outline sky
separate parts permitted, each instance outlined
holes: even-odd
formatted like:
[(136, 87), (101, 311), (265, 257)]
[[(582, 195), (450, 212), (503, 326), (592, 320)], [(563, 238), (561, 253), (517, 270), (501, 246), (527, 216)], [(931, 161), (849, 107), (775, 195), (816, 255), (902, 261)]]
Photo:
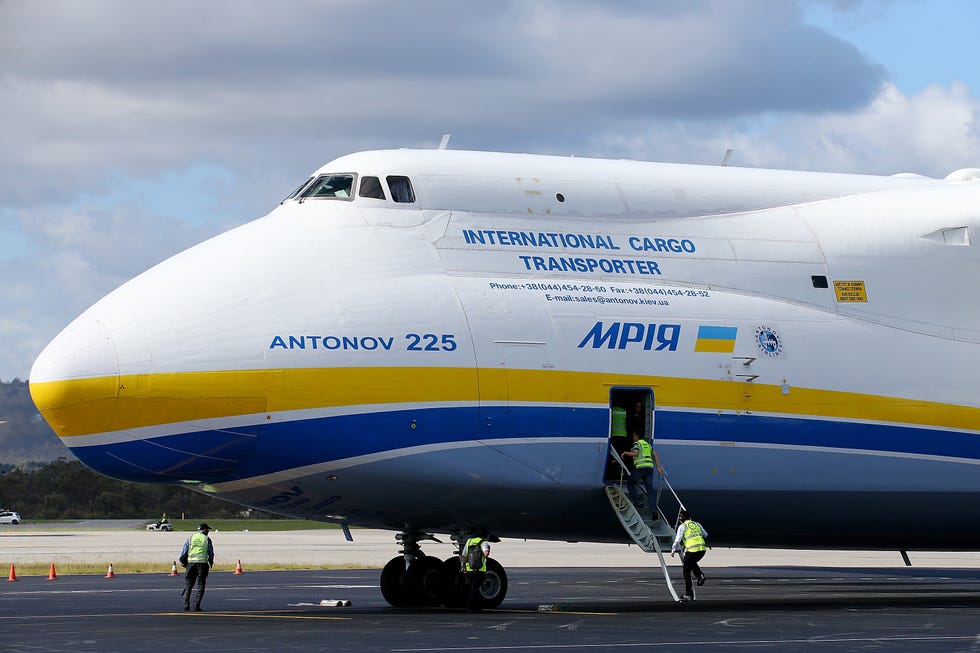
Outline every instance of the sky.
[(83, 310), (134, 275), (198, 242), (267, 213), (316, 167), (349, 152), (397, 147), (434, 148), (448, 132), (451, 148), (714, 164), (733, 148), (730, 165), (877, 174), (914, 172), (940, 178), (962, 167), (980, 167), (980, 3), (968, 0), (622, 0), (613, 3), (582, 0), (389, 0), (286, 0), (274, 3), (246, 0), (135, 2), (128, 0), (0, 0), (0, 360), (0, 380), (26, 379), (34, 359), (47, 342)]

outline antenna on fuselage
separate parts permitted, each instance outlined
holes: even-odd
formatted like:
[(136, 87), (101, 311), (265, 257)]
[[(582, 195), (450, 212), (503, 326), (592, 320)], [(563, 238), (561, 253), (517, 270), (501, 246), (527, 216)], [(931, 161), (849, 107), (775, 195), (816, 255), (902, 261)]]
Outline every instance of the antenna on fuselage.
[(721, 162), (721, 166), (727, 166), (734, 152), (735, 151), (729, 147), (726, 151)]
[(442, 150), (447, 149), (448, 144), (452, 134), (443, 134), (442, 139), (437, 149)]

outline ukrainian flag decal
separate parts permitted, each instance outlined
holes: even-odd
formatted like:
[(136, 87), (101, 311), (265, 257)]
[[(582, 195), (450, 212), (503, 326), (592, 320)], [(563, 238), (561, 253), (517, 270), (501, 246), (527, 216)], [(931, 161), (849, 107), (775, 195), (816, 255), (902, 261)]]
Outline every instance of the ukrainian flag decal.
[(734, 350), (737, 332), (737, 327), (717, 326), (712, 326), (700, 325), (698, 331), (697, 339), (695, 347), (695, 352), (705, 352), (732, 353)]

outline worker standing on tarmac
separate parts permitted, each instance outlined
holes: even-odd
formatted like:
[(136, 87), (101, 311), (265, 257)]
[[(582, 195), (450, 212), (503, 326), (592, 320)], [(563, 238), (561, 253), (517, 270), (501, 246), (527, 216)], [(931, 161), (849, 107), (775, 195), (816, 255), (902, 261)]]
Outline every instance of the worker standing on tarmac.
[(487, 560), (490, 554), (490, 544), (483, 535), (476, 535), (467, 540), (461, 553), (465, 577), (469, 585), (467, 608), (469, 612), (479, 612), (482, 608), (480, 590), (486, 575), (487, 567)]
[(692, 573), (697, 579), (697, 585), (702, 586), (706, 579), (698, 564), (706, 552), (706, 546), (705, 539), (708, 535), (706, 530), (699, 523), (694, 521), (686, 509), (682, 509), (679, 514), (680, 521), (671, 550), (672, 558), (679, 548), (683, 546), (683, 572), (685, 583), (685, 594), (681, 597), (682, 601), (694, 601), (694, 596), (692, 582)]
[(184, 589), (182, 593), (183, 607), (185, 611), (190, 610), (190, 603), (192, 591), (196, 581), (198, 588), (194, 603), (194, 611), (201, 611), (201, 603), (205, 592), (207, 576), (214, 562), (214, 552), (212, 543), (208, 535), (210, 529), (206, 523), (201, 523), (198, 528), (198, 532), (192, 535), (185, 541), (179, 560), (186, 568)]

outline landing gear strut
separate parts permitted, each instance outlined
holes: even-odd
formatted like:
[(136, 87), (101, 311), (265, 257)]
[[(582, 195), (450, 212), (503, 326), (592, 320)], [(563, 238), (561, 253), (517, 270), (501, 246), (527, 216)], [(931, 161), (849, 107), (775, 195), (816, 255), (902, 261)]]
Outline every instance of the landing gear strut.
[[(402, 546), (401, 555), (390, 560), (381, 571), (380, 586), (384, 599), (394, 607), (433, 607), (441, 604), (447, 607), (462, 607), (466, 605), (468, 590), (467, 582), (460, 563), (459, 552), (467, 538), (455, 533), (452, 537), (458, 548), (456, 555), (441, 561), (436, 557), (424, 555), (418, 541), (427, 539), (440, 542), (431, 535), (415, 531), (405, 531), (395, 536)], [(507, 578), (504, 569), (495, 559), (489, 558), (487, 562), (487, 572), (479, 590), (484, 608), (497, 608), (504, 599), (507, 591)]]

